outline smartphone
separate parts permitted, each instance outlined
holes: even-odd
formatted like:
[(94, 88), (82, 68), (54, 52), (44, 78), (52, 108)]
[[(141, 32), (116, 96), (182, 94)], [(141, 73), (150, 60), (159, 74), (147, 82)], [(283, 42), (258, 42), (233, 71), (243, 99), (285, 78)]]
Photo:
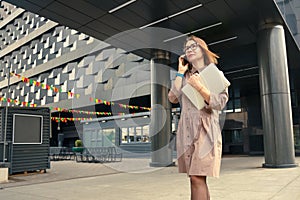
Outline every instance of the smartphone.
[(188, 61), (186, 56), (184, 56), (182, 64), (184, 64), (182, 65), (190, 64)]
[(191, 63), (189, 63), (186, 56), (185, 55), (182, 63), (184, 65), (188, 64), (188, 70), (191, 70), (192, 68), (192, 67)]

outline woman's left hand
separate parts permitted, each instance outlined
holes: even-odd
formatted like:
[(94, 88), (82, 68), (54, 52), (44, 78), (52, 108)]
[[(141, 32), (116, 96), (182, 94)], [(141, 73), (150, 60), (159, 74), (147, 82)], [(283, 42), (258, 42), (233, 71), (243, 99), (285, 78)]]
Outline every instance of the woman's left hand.
[(199, 74), (197, 73), (196, 73), (194, 74), (188, 79), (187, 83), (188, 83), (192, 86), (199, 91), (205, 86), (202, 84), (202, 80)]
[(203, 84), (202, 78), (201, 78), (199, 74), (194, 74), (188, 79), (187, 83), (188, 83), (198, 91), (199, 91), (199, 92), (202, 96), (206, 102), (210, 102), (210, 92)]

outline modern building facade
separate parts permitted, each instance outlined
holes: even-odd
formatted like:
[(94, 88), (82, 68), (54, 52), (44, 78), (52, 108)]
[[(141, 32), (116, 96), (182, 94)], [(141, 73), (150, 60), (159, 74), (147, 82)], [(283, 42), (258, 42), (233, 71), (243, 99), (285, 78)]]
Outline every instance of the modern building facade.
[[(157, 88), (155, 93), (150, 89), (154, 78), (162, 73), (170, 85), (175, 76), (177, 57), (180, 53), (185, 35), (194, 34), (205, 39), (213, 51), (220, 55), (220, 67), (232, 84), (229, 91), (230, 99), (224, 113), (223, 139), (224, 153), (260, 154), (264, 152), (264, 139), (268, 141), (293, 137), (293, 141), (283, 145), (294, 145), (292, 150), (300, 151), (299, 84), (300, 65), (298, 61), (300, 57), (300, 0), (284, 0), (244, 1), (239, 3), (234, 1), (207, 0), (179, 1), (175, 0), (165, 1), (112, 1), (108, 2), (92, 1), (67, 1), (51, 0), (39, 2), (34, 0), (22, 1), (1, 1), (0, 41), (0, 87), (3, 99), (2, 106), (10, 100), (10, 105), (20, 104), (24, 106), (51, 106), (53, 113), (53, 134), (52, 145), (57, 145), (58, 135), (64, 136), (64, 146), (73, 146), (75, 138), (82, 134), (82, 124), (74, 118), (80, 117), (85, 119), (107, 117), (99, 120), (104, 123), (115, 118), (111, 116), (144, 112), (153, 105), (154, 101), (171, 111), (166, 102), (166, 93)], [(106, 123), (104, 128), (90, 136), (96, 141), (99, 135), (105, 134), (113, 139), (113, 143), (120, 146), (128, 144), (137, 145), (144, 144), (150, 146), (149, 126), (143, 122), (141, 126), (136, 125), (110, 128)], [(142, 31), (152, 27), (163, 28), (171, 31), (162, 36), (164, 42), (169, 44), (169, 53), (164, 46), (161, 53), (153, 40), (148, 44), (139, 34), (130, 36), (130, 30)], [(166, 119), (173, 127), (164, 130), (170, 135), (172, 131), (176, 131), (176, 123), (179, 116), (176, 108), (180, 105), (173, 105), (173, 114), (171, 120)], [(168, 66), (168, 72), (157, 71), (159, 63)], [(139, 50), (135, 45), (136, 40), (141, 47)], [(89, 111), (95, 113), (83, 113)]]
[[(6, 105), (9, 100), (11, 106), (50, 106), (54, 113), (52, 117), (60, 117), (61, 119), (53, 119), (53, 137), (52, 141), (53, 145), (57, 145), (57, 135), (60, 131), (64, 136), (66, 146), (72, 146), (80, 133), (80, 124), (78, 131), (73, 124), (82, 120), (73, 118), (89, 118), (110, 116), (111, 109), (107, 106), (102, 106), (95, 108), (84, 108), (95, 104), (95, 99), (109, 100), (113, 87), (117, 81), (120, 87), (119, 92), (125, 91), (136, 85), (150, 80), (149, 62), (141, 57), (112, 46), (92, 37), (29, 12), (2, 1), (1, 3), (2, 7), (1, 14), (2, 18), (1, 43), (1, 51), (2, 55), (1, 64), (2, 105)], [(68, 110), (75, 109), (83, 111), (103, 111), (107, 112), (98, 115), (82, 114), (73, 115), (69, 112), (63, 112), (55, 114), (56, 111)], [(150, 86), (146, 84), (142, 84), (137, 93), (130, 96), (134, 98), (150, 94)], [(7, 78), (9, 75), (11, 80), (9, 90), (7, 86)], [(75, 106), (74, 98), (81, 103), (79, 106)], [(149, 107), (149, 101), (141, 102), (141, 107), (144, 103)], [(59, 92), (55, 91), (55, 88), (59, 88)], [(114, 99), (115, 102), (123, 99)], [(95, 95), (97, 90), (100, 92)], [(66, 118), (72, 118), (65, 121)], [(59, 123), (60, 127), (57, 129)]]

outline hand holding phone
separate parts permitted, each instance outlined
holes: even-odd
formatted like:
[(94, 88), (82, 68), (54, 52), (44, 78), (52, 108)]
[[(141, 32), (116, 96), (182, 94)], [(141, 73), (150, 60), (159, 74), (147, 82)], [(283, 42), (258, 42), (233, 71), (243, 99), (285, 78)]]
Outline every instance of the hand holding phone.
[(186, 56), (184, 55), (183, 55), (179, 57), (179, 66), (178, 70), (182, 72), (183, 69), (181, 68), (184, 68), (184, 72), (183, 70), (184, 74), (187, 70), (191, 70), (192, 68), (192, 64), (188, 61)]
[(184, 56), (183, 59), (182, 64), (185, 65), (190, 64), (188, 61), (186, 56)]
[(188, 62), (183, 60), (185, 60), (184, 56), (185, 57), (184, 55), (183, 55), (179, 57), (178, 60), (179, 64), (178, 62), (178, 72), (184, 74), (188, 69), (188, 65), (184, 62)]

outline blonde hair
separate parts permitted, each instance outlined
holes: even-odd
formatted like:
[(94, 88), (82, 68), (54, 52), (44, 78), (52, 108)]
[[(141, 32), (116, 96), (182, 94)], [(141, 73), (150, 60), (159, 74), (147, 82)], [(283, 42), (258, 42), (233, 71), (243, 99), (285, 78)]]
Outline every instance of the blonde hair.
[(217, 58), (219, 58), (219, 56), (208, 49), (208, 47), (204, 40), (200, 39), (200, 38), (193, 35), (192, 35), (188, 37), (187, 37), (186, 41), (184, 45), (186, 45), (187, 42), (192, 40), (196, 42), (200, 47), (203, 51), (204, 55), (204, 61), (205, 65), (209, 65), (211, 63), (217, 64), (218, 63)]

